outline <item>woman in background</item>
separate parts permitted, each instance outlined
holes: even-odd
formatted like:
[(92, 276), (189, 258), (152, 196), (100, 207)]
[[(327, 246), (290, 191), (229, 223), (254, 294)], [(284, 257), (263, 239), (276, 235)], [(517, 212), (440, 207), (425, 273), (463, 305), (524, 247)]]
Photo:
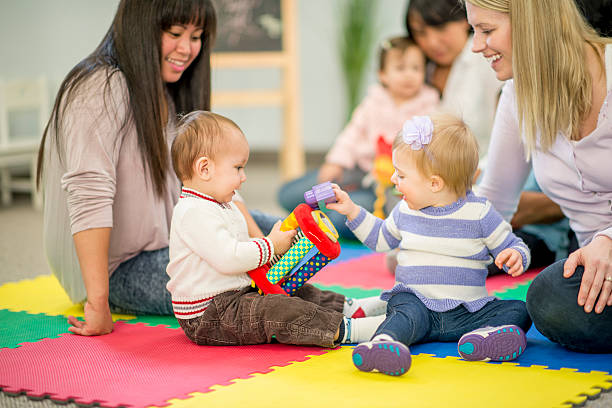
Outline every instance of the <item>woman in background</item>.
[(463, 7), (455, 0), (410, 0), (406, 13), (405, 21), (408, 34), (424, 52), (428, 59), (426, 81), (440, 92), (441, 102), (439, 109), (463, 118), (477, 139), (479, 144), (481, 163), (479, 167), (482, 168), (487, 150), (497, 102), (503, 83), (496, 79), (485, 60), (471, 52), (472, 37)]

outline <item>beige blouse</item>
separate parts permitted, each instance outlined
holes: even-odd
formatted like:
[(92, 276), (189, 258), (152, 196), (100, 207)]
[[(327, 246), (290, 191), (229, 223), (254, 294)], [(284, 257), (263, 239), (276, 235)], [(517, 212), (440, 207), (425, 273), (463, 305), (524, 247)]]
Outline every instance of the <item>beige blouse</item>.
[[(73, 241), (73, 234), (87, 229), (111, 227), (109, 255), (109, 277), (120, 264), (144, 251), (155, 250), (168, 246), (171, 215), (180, 193), (180, 184), (170, 166), (167, 173), (167, 188), (162, 198), (157, 195), (142, 162), (137, 142), (137, 132), (133, 121), (121, 130), (121, 125), (129, 111), (126, 85), (122, 73), (116, 73), (110, 83), (110, 92), (105, 93), (105, 71), (99, 71), (83, 84), (66, 113), (61, 129), (59, 154), (52, 137), (47, 138), (43, 183), (44, 187), (44, 245), (49, 266), (71, 299), (76, 302), (84, 300), (86, 294)], [(175, 122), (171, 119), (166, 130), (168, 150), (176, 134)], [(174, 118), (174, 109), (171, 105), (170, 118)]]

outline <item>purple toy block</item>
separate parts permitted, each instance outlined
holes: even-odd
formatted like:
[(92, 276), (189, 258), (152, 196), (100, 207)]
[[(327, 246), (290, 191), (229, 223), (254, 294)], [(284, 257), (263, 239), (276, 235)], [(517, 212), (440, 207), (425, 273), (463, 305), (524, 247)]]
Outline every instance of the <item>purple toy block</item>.
[(314, 186), (311, 190), (305, 192), (304, 195), (305, 202), (313, 209), (319, 209), (319, 202), (323, 201), (327, 204), (336, 202), (335, 194), (332, 189), (331, 182), (328, 181)]

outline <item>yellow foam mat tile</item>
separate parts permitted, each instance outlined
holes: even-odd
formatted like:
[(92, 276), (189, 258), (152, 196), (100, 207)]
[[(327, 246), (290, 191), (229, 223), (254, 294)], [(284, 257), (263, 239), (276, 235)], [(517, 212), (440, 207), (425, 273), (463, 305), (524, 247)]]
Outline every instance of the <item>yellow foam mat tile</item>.
[[(6, 283), (0, 287), (0, 309), (5, 309), (17, 312), (22, 311), (33, 314), (62, 315), (66, 316), (71, 315), (78, 317), (83, 317), (83, 304), (73, 304), (56, 278), (52, 275), (42, 275), (33, 279), (16, 282)], [(125, 320), (134, 319), (136, 316), (130, 315), (113, 314), (113, 319), (117, 320), (121, 319)]]
[(282, 367), (274, 367), (274, 371), (264, 374), (254, 373), (251, 379), (235, 379), (232, 384), (225, 386), (214, 386), (212, 392), (190, 394), (191, 398), (182, 400), (176, 399), (167, 401), (172, 408), (195, 407), (236, 407), (240, 406), (257, 407), (287, 406), (292, 408), (329, 407), (511, 407), (569, 407), (575, 404), (582, 404), (588, 397), (583, 394), (595, 395), (603, 389), (612, 388), (612, 376), (602, 372), (580, 373), (569, 369), (551, 370), (541, 367), (523, 367), (510, 363), (495, 364), (480, 362), (466, 362), (455, 357), (439, 358), (424, 354), (413, 356), (411, 371), (400, 377), (392, 377), (377, 373), (363, 373), (354, 368), (351, 358), (352, 347), (343, 347), (320, 356), (313, 356), (309, 360)]

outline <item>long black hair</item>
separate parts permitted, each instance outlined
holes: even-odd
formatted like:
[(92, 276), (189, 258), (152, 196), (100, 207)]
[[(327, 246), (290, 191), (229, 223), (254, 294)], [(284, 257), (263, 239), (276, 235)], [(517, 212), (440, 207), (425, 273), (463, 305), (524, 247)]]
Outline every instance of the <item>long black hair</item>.
[(457, 0), (410, 0), (405, 15), (405, 26), (410, 37), (414, 38), (410, 29), (409, 18), (412, 13), (417, 13), (423, 20), (426, 25), (435, 27), (443, 25), (449, 22), (461, 21), (467, 19), (464, 6)]
[(589, 23), (600, 35), (609, 37), (612, 36), (612, 21), (610, 17), (610, 11), (612, 8), (612, 0), (576, 0), (578, 7)]
[[(166, 94), (170, 95), (177, 113), (186, 113), (195, 110), (210, 110), (211, 82), (210, 54), (216, 31), (216, 14), (211, 0), (121, 0), (110, 28), (95, 51), (79, 63), (70, 71), (60, 86), (50, 118), (44, 131), (38, 155), (37, 184), (41, 182), (45, 141), (52, 127), (58, 152), (62, 152), (60, 130), (64, 114), (75, 97), (79, 87), (96, 72), (105, 69), (106, 77), (104, 92), (105, 105), (110, 96), (111, 78), (120, 72), (125, 79), (129, 101), (125, 101), (130, 111), (121, 126), (122, 131), (133, 122), (137, 130), (139, 147), (144, 167), (148, 169), (150, 178), (158, 195), (164, 193), (167, 170), (170, 166), (168, 148), (164, 130), (168, 116)], [(177, 82), (164, 84), (161, 74), (161, 33), (175, 24), (190, 24), (203, 27), (201, 51)]]

